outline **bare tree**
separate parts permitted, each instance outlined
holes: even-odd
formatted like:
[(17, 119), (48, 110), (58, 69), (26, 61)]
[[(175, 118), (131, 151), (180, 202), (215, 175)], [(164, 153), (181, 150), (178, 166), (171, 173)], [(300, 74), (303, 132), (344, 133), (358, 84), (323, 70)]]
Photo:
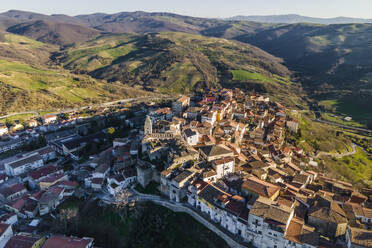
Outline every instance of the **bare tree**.
[(122, 222), (124, 222), (128, 215), (128, 210), (129, 198), (131, 195), (131, 194), (127, 189), (123, 189), (121, 192), (117, 193), (116, 197), (116, 201), (114, 203), (115, 208), (120, 217)]
[(64, 228), (66, 232), (68, 224), (74, 222), (75, 226), (75, 230), (77, 227), (77, 221), (76, 221), (78, 213), (78, 209), (76, 208), (70, 208), (66, 209), (62, 209), (59, 214), (60, 221), (64, 224)]

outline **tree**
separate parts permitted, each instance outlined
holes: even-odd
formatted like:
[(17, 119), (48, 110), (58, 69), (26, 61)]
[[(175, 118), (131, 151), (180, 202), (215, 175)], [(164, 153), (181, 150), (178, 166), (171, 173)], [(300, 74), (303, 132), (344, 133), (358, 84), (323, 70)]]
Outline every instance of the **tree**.
[(68, 120), (70, 117), (69, 113), (61, 113), (58, 117), (59, 120)]
[(67, 209), (62, 209), (59, 214), (60, 221), (64, 224), (64, 231), (67, 232), (71, 225), (71, 224), (75, 227), (75, 231), (77, 230), (78, 222), (78, 208), (72, 208), (74, 209), (69, 208)]
[(11, 121), (11, 120), (7, 118), (5, 121), (6, 126), (9, 127), (13, 125), (13, 121)]
[(112, 135), (113, 134), (115, 133), (115, 128), (111, 127), (109, 128), (108, 129), (108, 133)]
[(126, 217), (127, 219), (128, 213), (129, 197), (131, 196), (130, 192), (126, 189), (124, 189), (116, 195), (116, 201), (114, 202), (114, 206), (121, 219), (122, 222), (125, 222)]

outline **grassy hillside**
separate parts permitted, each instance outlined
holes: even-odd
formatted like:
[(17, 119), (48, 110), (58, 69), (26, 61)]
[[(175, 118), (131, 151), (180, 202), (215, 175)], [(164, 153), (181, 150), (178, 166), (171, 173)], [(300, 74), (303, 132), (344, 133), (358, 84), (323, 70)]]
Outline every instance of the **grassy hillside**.
[(145, 93), (139, 90), (131, 89), (120, 84), (106, 84), (85, 76), (77, 76), (64, 71), (33, 67), (29, 65), (18, 62), (12, 62), (0, 60), (0, 114), (24, 111), (27, 110), (50, 110), (101, 102), (125, 98), (129, 96), (141, 96)]
[(49, 58), (51, 53), (57, 49), (55, 46), (36, 41), (27, 37), (4, 32), (0, 34), (0, 59), (7, 60), (14, 60), (34, 65), (43, 65), (49, 62)]
[(352, 182), (357, 186), (363, 187), (367, 186), (372, 188), (372, 155), (366, 152), (360, 148), (357, 148), (356, 154), (339, 159), (332, 158), (326, 158), (321, 160), (324, 170), (328, 172), (331, 176)]
[[(81, 74), (88, 74), (98, 79), (104, 79), (110, 82), (120, 82), (130, 86), (139, 85), (147, 89), (164, 93), (188, 93), (215, 87), (227, 86), (229, 87), (238, 86), (275, 96), (284, 100), (293, 106), (298, 103), (299, 88), (289, 80), (290, 74), (287, 68), (281, 64), (281, 60), (253, 46), (229, 40), (182, 33), (159, 33), (157, 34), (137, 35), (133, 34), (115, 35), (103, 35), (55, 55), (53, 59), (58, 62), (65, 68)], [(280, 94), (277, 94), (281, 87)]]
[(285, 60), (288, 67), (297, 72), (311, 96), (319, 101), (326, 100), (333, 100), (337, 102), (335, 106), (338, 113), (351, 116), (356, 120), (372, 127), (372, 116), (368, 113), (372, 113), (372, 78), (371, 73), (372, 69), (372, 65), (370, 57), (372, 56), (372, 24), (351, 24), (333, 25), (295, 24), (293, 25), (281, 25), (268, 28), (264, 31), (247, 34), (235, 38), (239, 40), (253, 44)]

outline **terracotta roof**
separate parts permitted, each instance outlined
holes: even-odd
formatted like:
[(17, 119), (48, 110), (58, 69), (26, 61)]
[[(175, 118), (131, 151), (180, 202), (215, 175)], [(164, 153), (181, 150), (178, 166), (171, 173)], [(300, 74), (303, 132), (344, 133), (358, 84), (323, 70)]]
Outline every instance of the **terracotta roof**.
[(297, 218), (293, 217), (286, 231), (286, 233), (285, 238), (291, 241), (295, 242), (299, 244), (303, 244), (304, 243), (309, 244), (313, 246), (318, 246), (319, 240), (319, 234), (315, 232), (315, 228), (310, 227), (305, 225), (303, 221)]
[(356, 216), (362, 216), (367, 218), (371, 218), (372, 220), (372, 209), (361, 207), (360, 205), (352, 204), (353, 210)]
[(199, 190), (203, 190), (208, 184), (209, 183), (202, 181), (204, 180), (198, 179), (191, 184)]
[(234, 158), (232, 157), (226, 157), (221, 159), (215, 160), (212, 162), (216, 165), (219, 165), (229, 163), (234, 161)]
[(66, 174), (62, 173), (57, 173), (59, 174), (54, 174), (50, 175), (47, 177), (41, 180), (40, 183), (52, 183), (56, 182), (62, 178), (66, 176)]
[(356, 191), (353, 191), (350, 198), (350, 203), (355, 203), (360, 204), (364, 202), (369, 198), (364, 195)]
[(249, 178), (242, 184), (242, 190), (247, 190), (251, 192), (253, 192), (259, 195), (264, 197), (271, 198), (274, 194), (280, 190), (280, 187), (277, 186), (267, 182), (261, 180), (253, 176)]
[(7, 243), (4, 248), (32, 248), (34, 244), (42, 238), (40, 236), (28, 233), (18, 233), (10, 239)]
[(50, 165), (43, 167), (29, 173), (29, 176), (35, 180), (37, 180), (48, 175), (62, 170), (62, 168), (56, 166)]
[(352, 244), (354, 244), (365, 247), (372, 247), (372, 230), (367, 230), (356, 228), (351, 227), (350, 230), (350, 237)]
[(164, 107), (166, 108), (161, 108), (154, 111), (158, 114), (171, 114), (172, 112), (172, 110), (168, 107)]
[(228, 203), (225, 208), (225, 209), (231, 213), (236, 216), (239, 216), (246, 207), (245, 203), (241, 201), (235, 200), (233, 196), (232, 198)]
[(227, 147), (223, 145), (211, 145), (207, 146), (201, 147), (199, 148), (206, 156), (210, 156), (227, 155), (233, 154), (233, 152)]
[(180, 97), (177, 101), (182, 103), (189, 100), (191, 98), (189, 97), (184, 95)]
[(1, 194), (6, 198), (14, 194), (22, 191), (27, 189), (21, 184), (18, 183), (0, 188), (0, 194)]
[(55, 248), (59, 247), (68, 248), (85, 248), (90, 244), (93, 242), (93, 238), (84, 238), (70, 237), (55, 235), (53, 235), (44, 243), (43, 248)]
[(312, 206), (309, 211), (309, 216), (333, 223), (347, 223), (346, 215), (339, 205), (330, 198), (322, 196), (316, 195), (314, 198)]
[[(261, 197), (259, 197), (255, 202), (252, 207), (250, 211), (250, 214), (264, 219), (270, 221), (270, 220), (276, 222), (277, 225), (280, 226), (284, 225), (285, 226), (293, 210), (291, 208), (277, 204), (276, 202), (272, 201), (269, 199)], [(274, 224), (276, 223), (271, 223)]]
[(291, 208), (294, 204), (294, 201), (290, 199), (287, 197), (280, 197), (282, 196), (278, 197), (278, 204), (286, 206)]

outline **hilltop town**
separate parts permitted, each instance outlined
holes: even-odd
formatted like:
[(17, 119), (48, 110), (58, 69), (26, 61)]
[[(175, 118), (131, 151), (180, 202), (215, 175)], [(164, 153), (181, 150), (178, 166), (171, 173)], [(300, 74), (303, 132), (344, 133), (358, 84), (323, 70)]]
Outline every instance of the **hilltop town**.
[[(0, 155), (4, 155), (0, 163), (0, 198), (1, 202), (0, 219), (0, 247), (48, 247), (94, 247), (95, 241), (93, 237), (76, 237), (53, 233), (40, 232), (39, 226), (50, 216), (60, 216), (59, 206), (71, 198), (96, 199), (103, 205), (125, 205), (143, 201), (150, 201), (173, 210), (185, 212), (221, 237), (232, 247), (298, 248), (327, 247), (372, 247), (372, 193), (369, 189), (358, 190), (349, 183), (332, 178), (320, 170), (315, 158), (300, 148), (286, 142), (286, 135), (296, 135), (299, 131), (299, 123), (284, 106), (264, 96), (238, 89), (223, 89), (190, 96), (185, 95), (169, 102), (146, 102), (97, 110), (89, 110), (90, 115), (83, 118), (81, 113), (74, 113), (44, 116), (41, 121), (33, 120), (28, 121), (28, 129), (19, 135), (16, 129), (10, 130), (5, 126), (0, 127), (0, 135), (5, 136), (12, 132), (11, 138), (0, 144)], [(29, 149), (9, 154), (26, 145)], [(34, 140), (38, 141), (32, 146)]]

